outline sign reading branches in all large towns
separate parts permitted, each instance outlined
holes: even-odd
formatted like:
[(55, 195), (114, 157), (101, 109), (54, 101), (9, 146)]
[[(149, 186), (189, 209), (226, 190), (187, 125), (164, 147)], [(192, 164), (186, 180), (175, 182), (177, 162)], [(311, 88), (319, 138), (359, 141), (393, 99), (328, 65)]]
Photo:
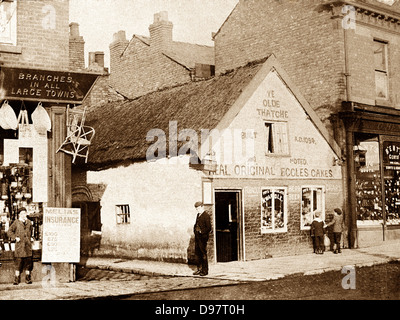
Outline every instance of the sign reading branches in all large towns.
[(1, 99), (16, 100), (27, 100), (47, 102), (76, 103), (81, 103), (99, 75), (93, 74), (62, 72), (30, 69), (12, 68), (2, 68), (0, 76), (1, 86)]

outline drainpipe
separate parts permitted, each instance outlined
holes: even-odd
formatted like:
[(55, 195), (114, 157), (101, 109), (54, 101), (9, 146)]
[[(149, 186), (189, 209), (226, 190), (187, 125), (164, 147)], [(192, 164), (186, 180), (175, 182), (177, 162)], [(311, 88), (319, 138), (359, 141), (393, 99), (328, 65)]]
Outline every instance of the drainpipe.
[(344, 42), (344, 51), (345, 67), (345, 71), (344, 75), (346, 80), (346, 100), (351, 103), (351, 94), (350, 77), (351, 77), (349, 65), (349, 54), (348, 35), (348, 29), (343, 28)]
[[(346, 119), (345, 125), (346, 153), (347, 164), (345, 176), (347, 176), (347, 192), (348, 214), (347, 216), (348, 220), (348, 234), (349, 248), (354, 248), (358, 247), (357, 233), (358, 233), (357, 227), (356, 206), (356, 201), (355, 190), (356, 186), (355, 179), (355, 170), (353, 154), (354, 138), (354, 133), (351, 129), (352, 124), (350, 119)], [(344, 73), (346, 84), (346, 98), (347, 102), (352, 103), (351, 90), (351, 78), (349, 59), (349, 37), (348, 35), (349, 29), (343, 28), (344, 51), (345, 69), (345, 73)]]

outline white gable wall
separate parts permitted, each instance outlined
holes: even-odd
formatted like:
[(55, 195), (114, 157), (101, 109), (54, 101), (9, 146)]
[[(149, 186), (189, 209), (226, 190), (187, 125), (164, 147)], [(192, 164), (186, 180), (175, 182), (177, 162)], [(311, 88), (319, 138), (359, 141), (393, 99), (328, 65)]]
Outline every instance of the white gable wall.
[[(270, 179), (341, 179), (341, 167), (334, 165), (335, 154), (328, 143), (315, 126), (301, 105), (276, 72), (272, 70), (237, 115), (228, 128), (233, 135), (234, 130), (244, 131), (248, 130), (256, 132), (254, 138), (248, 136), (247, 140), (233, 141), (234, 147), (242, 145), (244, 156), (246, 143), (254, 143), (254, 151), (255, 159), (244, 158), (239, 160), (235, 155), (225, 158), (223, 142), (217, 145), (221, 148), (217, 156), (219, 164), (224, 165), (225, 172), (218, 172), (217, 176), (225, 176), (249, 178), (260, 177)], [(266, 154), (265, 122), (282, 122), (287, 123), (287, 129), (289, 148), (289, 153), (285, 155), (273, 154)], [(261, 166), (270, 168), (267, 173), (259, 174), (254, 170), (253, 166)], [(247, 169), (245, 172), (243, 165)]]

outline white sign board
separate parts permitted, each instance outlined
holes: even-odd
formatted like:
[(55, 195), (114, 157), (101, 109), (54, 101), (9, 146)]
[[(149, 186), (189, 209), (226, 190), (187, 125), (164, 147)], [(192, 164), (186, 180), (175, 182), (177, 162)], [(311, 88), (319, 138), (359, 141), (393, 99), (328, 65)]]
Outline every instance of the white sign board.
[(80, 208), (44, 208), (43, 219), (43, 230), (42, 253), (42, 262), (47, 263), (78, 263), (80, 259), (80, 238), (81, 216)]

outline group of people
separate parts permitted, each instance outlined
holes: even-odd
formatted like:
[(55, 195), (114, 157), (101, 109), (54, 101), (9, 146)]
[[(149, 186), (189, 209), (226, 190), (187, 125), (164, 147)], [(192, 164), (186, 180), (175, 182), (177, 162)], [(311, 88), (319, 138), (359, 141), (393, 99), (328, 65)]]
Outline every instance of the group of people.
[(333, 240), (335, 248), (334, 251), (335, 254), (341, 253), (340, 243), (341, 241), (342, 233), (344, 229), (344, 223), (342, 211), (339, 207), (334, 210), (334, 215), (332, 221), (326, 224), (321, 218), (321, 214), (319, 211), (315, 212), (315, 217), (311, 224), (311, 236), (313, 240), (314, 253), (319, 254), (323, 254), (325, 250), (324, 238), (327, 232), (327, 227), (333, 226), (332, 230), (333, 232)]
[[(321, 218), (321, 212), (317, 211), (315, 213), (315, 217), (311, 224), (311, 236), (313, 240), (314, 253), (323, 254), (325, 250), (324, 238), (327, 232), (328, 227), (332, 226), (334, 247), (334, 253), (336, 254), (341, 253), (341, 248), (340, 246), (342, 234), (344, 230), (344, 222), (342, 210), (339, 208), (335, 208), (333, 218), (329, 223), (325, 223)], [(204, 276), (208, 274), (207, 244), (211, 230), (211, 224), (210, 215), (205, 210), (202, 202), (196, 202), (194, 206), (195, 206), (197, 213), (196, 221), (194, 226), (195, 244), (195, 253), (197, 261), (197, 270), (193, 273), (196, 275)]]
[[(26, 271), (25, 282), (31, 285), (31, 273), (33, 268), (32, 253), (32, 234), (33, 228), (32, 224), (28, 219), (28, 214), (26, 208), (21, 208), (18, 212), (18, 217), (9, 228), (8, 233), (9, 237), (15, 242), (15, 277), (14, 284), (17, 285), (20, 283), (20, 275), (24, 269)], [(195, 254), (197, 258), (197, 269), (194, 273), (195, 275), (206, 276), (208, 272), (207, 244), (211, 230), (211, 220), (210, 216), (205, 210), (202, 202), (196, 202), (195, 207), (197, 212), (197, 216), (193, 231), (195, 236)], [(311, 224), (311, 235), (314, 245), (314, 252), (322, 255), (325, 249), (324, 241), (324, 237), (329, 226), (333, 226), (333, 236), (335, 247), (334, 253), (341, 253), (340, 247), (341, 237), (344, 227), (344, 223), (342, 210), (336, 207), (332, 221), (326, 224), (321, 218), (321, 213), (317, 211), (314, 219)]]

